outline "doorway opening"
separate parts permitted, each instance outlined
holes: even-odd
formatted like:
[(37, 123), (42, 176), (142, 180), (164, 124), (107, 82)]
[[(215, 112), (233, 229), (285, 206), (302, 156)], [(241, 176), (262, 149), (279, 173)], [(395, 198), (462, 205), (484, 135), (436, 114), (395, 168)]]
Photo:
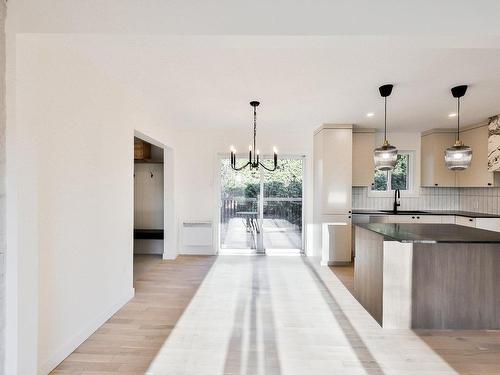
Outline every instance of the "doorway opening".
[(162, 260), (164, 252), (164, 149), (134, 136), (134, 247), (133, 251), (134, 257), (134, 282), (152, 267)]
[(220, 177), (219, 254), (258, 254), (279, 255), (295, 255), (302, 254), (304, 249), (303, 222), (303, 190), (304, 160), (303, 156), (280, 158), (279, 167), (276, 171), (271, 172), (261, 168), (254, 170), (245, 169), (237, 172), (231, 168), (229, 160), (221, 158), (219, 163)]

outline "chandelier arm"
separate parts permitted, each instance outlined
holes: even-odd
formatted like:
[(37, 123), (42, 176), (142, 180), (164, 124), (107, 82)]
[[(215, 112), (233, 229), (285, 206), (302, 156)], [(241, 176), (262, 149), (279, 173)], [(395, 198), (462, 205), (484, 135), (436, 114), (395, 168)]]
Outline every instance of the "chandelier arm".
[(268, 171), (270, 171), (271, 172), (276, 170), (277, 168), (277, 164), (274, 164), (274, 167), (272, 169), (267, 167), (261, 162), (259, 162), (260, 167), (261, 166)]
[(248, 162), (247, 163), (238, 168), (237, 166), (236, 168), (236, 164), (232, 165), (231, 166), (233, 170), (239, 171), (245, 168), (252, 163)]

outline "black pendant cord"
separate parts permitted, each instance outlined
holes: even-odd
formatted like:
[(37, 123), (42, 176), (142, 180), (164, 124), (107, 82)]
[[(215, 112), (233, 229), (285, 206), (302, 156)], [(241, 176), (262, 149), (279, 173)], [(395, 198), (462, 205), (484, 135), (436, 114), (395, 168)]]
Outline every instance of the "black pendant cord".
[(386, 130), (387, 120), (387, 97), (384, 97), (384, 143), (387, 142), (387, 138), (386, 134), (387, 134)]
[(457, 141), (460, 141), (460, 98), (461, 97), (457, 98)]
[(254, 165), (256, 162), (256, 152), (257, 154), (256, 145), (256, 136), (257, 132), (256, 123), (256, 107), (254, 107), (254, 126), (253, 143), (253, 153), (254, 151), (253, 159)]

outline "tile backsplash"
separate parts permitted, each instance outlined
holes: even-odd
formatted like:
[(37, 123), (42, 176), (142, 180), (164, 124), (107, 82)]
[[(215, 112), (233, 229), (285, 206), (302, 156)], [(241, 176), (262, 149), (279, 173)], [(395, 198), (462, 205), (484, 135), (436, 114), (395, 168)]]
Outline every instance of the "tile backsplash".
[[(431, 188), (421, 188), (418, 195), (410, 197), (402, 197), (400, 210), (457, 210), (496, 214), (500, 214), (500, 188)], [(369, 187), (353, 187), (352, 192), (352, 203), (353, 209), (392, 209), (394, 197), (374, 197), (368, 195), (369, 191)]]

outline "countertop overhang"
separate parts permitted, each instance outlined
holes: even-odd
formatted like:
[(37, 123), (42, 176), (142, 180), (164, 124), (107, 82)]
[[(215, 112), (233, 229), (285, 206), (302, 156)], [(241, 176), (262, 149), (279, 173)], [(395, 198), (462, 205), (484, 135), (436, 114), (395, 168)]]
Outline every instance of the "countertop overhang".
[(399, 215), (414, 216), (418, 215), (421, 216), (428, 215), (451, 216), (459, 216), (475, 218), (500, 218), (500, 215), (493, 214), (472, 212), (466, 211), (442, 210), (423, 210), (417, 214), (418, 213), (405, 213), (404, 211), (400, 211), (395, 214), (394, 212), (390, 211), (375, 210), (363, 209), (354, 209), (352, 212), (353, 215)]
[(400, 223), (369, 223), (367, 224), (356, 224), (360, 227), (384, 236), (384, 240), (389, 241), (396, 241), (404, 243), (496, 243), (500, 243), (500, 232), (497, 232), (451, 224), (416, 224), (410, 223), (406, 224)]

